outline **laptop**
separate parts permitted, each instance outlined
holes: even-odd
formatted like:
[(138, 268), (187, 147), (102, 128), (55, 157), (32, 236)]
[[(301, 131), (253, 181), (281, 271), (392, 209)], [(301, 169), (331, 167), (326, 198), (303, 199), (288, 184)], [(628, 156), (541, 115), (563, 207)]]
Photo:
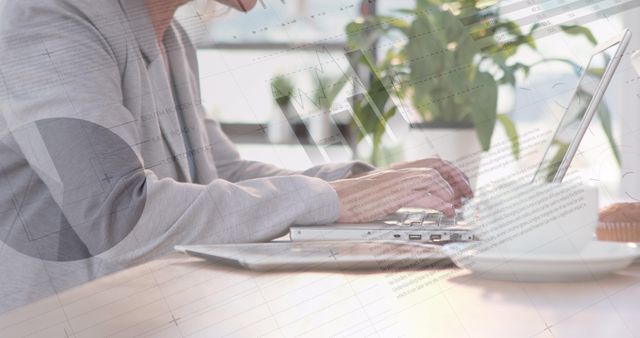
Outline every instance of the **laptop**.
[[(189, 255), (224, 264), (264, 271), (283, 270), (293, 270), (297, 271), (338, 267), (351, 270), (360, 268), (385, 270), (437, 268), (452, 263), (442, 248), (443, 243), (478, 240), (464, 221), (464, 214), (458, 213), (453, 217), (447, 217), (438, 211), (419, 209), (402, 209), (381, 221), (363, 224), (333, 224), (317, 226), (291, 226), (290, 231), (290, 241), (277, 241), (266, 243), (255, 243), (204, 245), (178, 245), (175, 250)], [(610, 81), (630, 40), (631, 33), (627, 29), (619, 36), (596, 47), (554, 135), (533, 177), (531, 182), (561, 182), (600, 103)], [(562, 156), (556, 156), (559, 140), (569, 145), (564, 147)], [(605, 64), (597, 64), (603, 60)]]
[[(630, 40), (631, 34), (629, 30), (624, 30), (620, 35), (596, 47), (580, 79), (568, 106), (550, 143), (532, 178), (532, 182), (547, 182), (560, 183), (565, 176), (570, 164), (578, 150), (581, 141), (602, 100), (604, 94)], [(474, 234), (464, 220), (464, 214), (459, 211), (451, 218), (435, 210), (413, 209), (400, 209), (400, 211), (380, 221), (362, 224), (340, 224), (305, 226), (291, 226), (289, 238), (293, 241), (315, 241), (326, 240), (330, 241), (349, 240), (381, 240), (414, 241), (431, 243), (469, 241), (475, 240)]]

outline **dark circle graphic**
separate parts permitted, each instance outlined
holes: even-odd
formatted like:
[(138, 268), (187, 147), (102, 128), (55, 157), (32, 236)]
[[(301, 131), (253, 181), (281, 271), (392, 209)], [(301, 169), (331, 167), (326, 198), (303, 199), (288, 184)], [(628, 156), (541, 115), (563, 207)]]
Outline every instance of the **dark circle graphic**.
[(50, 261), (75, 261), (89, 258), (111, 249), (131, 232), (142, 214), (146, 199), (146, 183), (143, 167), (137, 155), (123, 139), (105, 127), (84, 120), (69, 118), (54, 118), (41, 120), (0, 137), (0, 240), (17, 251), (35, 258)]

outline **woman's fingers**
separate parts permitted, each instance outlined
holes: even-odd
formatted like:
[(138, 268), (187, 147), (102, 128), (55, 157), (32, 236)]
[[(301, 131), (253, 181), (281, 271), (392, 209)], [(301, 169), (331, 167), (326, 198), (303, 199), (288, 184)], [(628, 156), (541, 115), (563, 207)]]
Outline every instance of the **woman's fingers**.
[(450, 217), (455, 215), (455, 210), (453, 204), (443, 200), (438, 197), (434, 195), (426, 195), (414, 199), (408, 203), (407, 207), (419, 208), (434, 209), (439, 211)]
[(454, 203), (457, 207), (461, 206), (462, 198), (469, 198), (473, 197), (473, 192), (470, 185), (468, 177), (458, 168), (450, 162), (437, 158), (427, 158), (411, 162), (396, 164), (391, 167), (397, 170), (404, 170), (414, 168), (424, 168), (436, 170), (447, 182), (453, 189), (455, 193)]
[[(375, 184), (368, 188), (361, 191), (363, 198), (367, 199), (368, 194), (376, 195), (381, 193), (386, 195), (405, 196), (410, 196), (413, 198), (418, 198), (429, 195), (433, 195), (446, 202), (454, 203), (456, 198), (456, 194), (454, 190), (450, 185), (436, 170), (429, 168), (413, 168), (411, 169), (397, 170), (376, 175)], [(407, 198), (402, 198), (402, 201), (407, 202)]]
[(354, 223), (367, 222), (381, 219), (385, 216), (398, 210), (406, 200), (407, 193), (399, 190), (393, 190), (387, 191), (381, 190), (377, 192), (362, 193), (362, 191), (349, 198), (341, 199), (342, 208), (341, 215), (338, 221), (345, 223)]
[(470, 185), (468, 177), (458, 168), (450, 162), (437, 159), (434, 160), (433, 168), (439, 172), (451, 185), (455, 190), (458, 197), (464, 197), (469, 198), (473, 197), (473, 192)]
[(453, 189), (445, 179), (436, 171), (432, 169), (418, 169), (403, 173), (407, 176), (400, 179), (398, 184), (394, 184), (392, 188), (388, 190), (382, 189), (375, 194), (384, 194), (385, 196), (380, 198), (372, 196), (364, 197), (365, 200), (375, 199), (383, 204), (377, 206), (384, 209), (386, 214), (394, 212), (403, 207), (414, 207), (440, 210), (450, 215), (454, 214), (455, 193)]
[(449, 215), (453, 215), (453, 207), (456, 200), (456, 192), (448, 182), (439, 172), (431, 168), (409, 168), (398, 170), (387, 170), (374, 173), (359, 178), (338, 180), (331, 183), (338, 194), (341, 204), (341, 214), (338, 221), (348, 223), (374, 221), (396, 211), (402, 207), (412, 207), (427, 208), (439, 210)]
[(428, 158), (405, 164), (413, 167), (432, 168), (439, 172), (442, 176), (453, 188), (458, 199), (462, 197), (469, 198), (473, 197), (473, 192), (470, 185), (468, 177), (460, 169), (450, 162), (437, 158)]
[(452, 203), (456, 200), (457, 196), (455, 191), (447, 181), (438, 172), (433, 169), (422, 169), (421, 172), (409, 177), (405, 179), (411, 183), (411, 190), (415, 190), (427, 195), (429, 194), (434, 195), (443, 200)]
[(435, 196), (442, 200), (449, 202), (453, 202), (456, 198), (456, 194), (454, 190), (450, 184), (436, 171), (430, 177), (430, 183), (432, 183), (427, 186), (427, 190), (430, 194)]

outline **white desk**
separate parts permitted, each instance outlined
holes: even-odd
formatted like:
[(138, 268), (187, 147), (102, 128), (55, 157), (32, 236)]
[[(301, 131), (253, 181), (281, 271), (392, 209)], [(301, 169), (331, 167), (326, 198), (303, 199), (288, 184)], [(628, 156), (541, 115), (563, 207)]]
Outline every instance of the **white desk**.
[(242, 337), (266, 336), (271, 337), (314, 336), (433, 337), (640, 337), (640, 264), (634, 265), (624, 271), (601, 280), (570, 284), (525, 284), (480, 280), (459, 269), (421, 271), (354, 273), (321, 272), (275, 273), (264, 274), (212, 264), (177, 254), (165, 258), (112, 275), (6, 314), (0, 317), (0, 337), (26, 336), (51, 337), (151, 336), (156, 337), (218, 337), (227, 335)]

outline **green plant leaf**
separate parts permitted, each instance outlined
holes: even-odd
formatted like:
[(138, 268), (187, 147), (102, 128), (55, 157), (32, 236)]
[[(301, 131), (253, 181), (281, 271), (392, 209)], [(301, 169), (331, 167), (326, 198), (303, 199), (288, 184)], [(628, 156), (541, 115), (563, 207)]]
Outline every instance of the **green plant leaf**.
[(375, 71), (370, 61), (364, 55), (362, 62), (372, 73), (377, 75), (373, 77), (366, 94), (360, 95), (354, 111), (356, 117), (360, 122), (364, 130), (360, 130), (361, 135), (360, 140), (366, 134), (375, 134), (378, 130), (386, 128), (386, 121), (384, 117), (385, 107), (390, 99), (389, 93), (383, 79)]
[(461, 34), (457, 41), (456, 59), (456, 63), (458, 66), (469, 65), (473, 63), (474, 56), (480, 53), (480, 50), (477, 46), (475, 41), (472, 37), (470, 32), (466, 28)]
[(484, 72), (479, 72), (475, 79), (473, 86), (474, 90), (471, 91), (470, 95), (474, 95), (476, 99), (473, 108), (472, 118), (476, 131), (479, 140), (483, 150), (486, 151), (490, 148), (491, 139), (496, 123), (498, 90), (498, 86), (495, 80), (491, 74)]
[(383, 113), (383, 119), (384, 123), (378, 124), (372, 135), (372, 152), (370, 158), (371, 163), (374, 165), (378, 165), (385, 162), (382, 152), (382, 139), (384, 135), (386, 128), (386, 121), (387, 121), (394, 116), (397, 110), (396, 106), (390, 107), (390, 109)]
[(279, 105), (284, 106), (288, 105), (295, 91), (294, 83), (288, 78), (282, 75), (277, 75), (271, 82), (272, 95), (274, 99)]
[(562, 30), (562, 31), (570, 35), (579, 36), (584, 36), (588, 41), (594, 45), (597, 44), (597, 40), (591, 31), (587, 28), (582, 26), (576, 25), (559, 25)]
[(500, 84), (510, 84), (513, 88), (516, 84), (515, 69), (507, 65), (505, 60), (499, 55), (495, 55), (490, 59), (502, 70), (503, 74), (499, 81)]
[(552, 182), (555, 177), (556, 172), (557, 172), (566, 153), (570, 144), (554, 141), (553, 144), (558, 146), (558, 148), (550, 163), (548, 165), (547, 174), (545, 178), (547, 182)]
[(397, 9), (393, 10), (393, 12), (405, 15), (414, 15), (418, 12), (414, 9), (408, 8), (400, 8), (402, 9)]
[(542, 26), (541, 25), (538, 21), (531, 26), (531, 27), (528, 33), (529, 36), (532, 36), (535, 31)]
[(509, 20), (501, 19), (500, 22), (493, 27), (493, 32), (491, 33), (495, 33), (496, 31), (503, 30), (514, 36), (520, 36), (524, 35), (522, 33), (521, 28), (516, 22)]
[(352, 21), (344, 28), (347, 36), (347, 47), (352, 50), (359, 49), (363, 51), (368, 51), (378, 40), (385, 32), (369, 18), (361, 21)]
[(365, 129), (364, 131), (364, 126), (362, 126), (360, 120), (359, 121), (360, 111), (361, 111), (363, 102), (361, 101), (356, 100), (353, 105), (353, 109), (354, 115), (351, 121), (351, 128), (356, 131), (356, 142), (360, 142), (365, 137), (366, 133)]
[(408, 36), (411, 24), (405, 20), (399, 18), (388, 16), (377, 16), (376, 19), (383, 27), (385, 31), (397, 30), (401, 32)]
[(516, 63), (510, 67), (515, 71), (513, 72), (519, 71), (517, 70), (522, 70), (524, 74), (525, 78), (529, 75), (531, 67), (528, 65), (520, 63)]
[(328, 97), (327, 98), (329, 102), (330, 106), (334, 102), (339, 93), (340, 93), (347, 83), (350, 83), (350, 78), (348, 75), (344, 75), (340, 77), (338, 81), (334, 82), (333, 86), (329, 89), (327, 93)]
[(315, 74), (316, 78), (315, 87), (313, 93), (314, 103), (322, 109), (329, 110), (338, 95), (351, 78), (349, 75), (345, 74), (336, 79), (325, 76), (321, 76), (316, 72)]
[(418, 15), (412, 24), (410, 30), (409, 40), (406, 47), (410, 70), (410, 81), (413, 85), (415, 89), (413, 100), (414, 105), (424, 118), (428, 112), (432, 118), (436, 116), (437, 112), (430, 106), (431, 98), (438, 88), (446, 84), (438, 81), (433, 77), (445, 68), (446, 57), (442, 52), (446, 47), (442, 42), (443, 38), (438, 38), (428, 33), (435, 30), (429, 19), (422, 15)]
[(458, 95), (468, 88), (475, 72), (473, 61), (474, 57), (479, 51), (469, 31), (455, 15), (438, 7), (431, 1), (422, 1), (410, 29), (409, 40), (406, 47), (410, 70), (410, 81), (414, 88), (413, 104), (424, 118), (433, 121), (452, 121), (459, 122), (462, 116), (469, 116), (462, 108), (470, 103), (467, 95)]
[(520, 36), (512, 36), (508, 42), (498, 44), (496, 51), (504, 60), (506, 60), (514, 56), (518, 51), (521, 46), (525, 45), (529, 45), (530, 38), (521, 34)]
[(520, 148), (519, 137), (515, 125), (508, 115), (504, 114), (497, 114), (497, 118), (504, 128), (507, 136), (510, 140), (511, 144), (512, 153), (515, 159), (520, 159)]
[(588, 68), (586, 72), (588, 73), (586, 74), (592, 75), (598, 77), (602, 77), (604, 76), (605, 68), (603, 67), (594, 67), (592, 68)]

